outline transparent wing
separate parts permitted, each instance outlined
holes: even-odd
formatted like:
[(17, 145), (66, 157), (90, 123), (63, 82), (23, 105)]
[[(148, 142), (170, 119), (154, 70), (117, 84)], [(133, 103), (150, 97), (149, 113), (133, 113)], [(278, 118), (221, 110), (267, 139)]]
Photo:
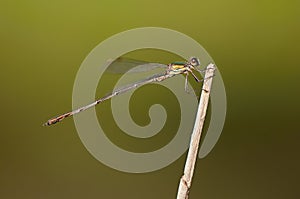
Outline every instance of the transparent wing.
[(144, 72), (159, 68), (163, 68), (166, 69), (167, 65), (159, 63), (151, 63), (144, 61), (137, 60), (129, 58), (120, 57), (113, 61), (109, 60), (107, 61), (110, 62), (111, 62), (108, 68), (107, 67), (107, 72), (114, 73), (125, 73), (131, 69), (134, 69), (130, 71), (134, 73), (137, 72)]

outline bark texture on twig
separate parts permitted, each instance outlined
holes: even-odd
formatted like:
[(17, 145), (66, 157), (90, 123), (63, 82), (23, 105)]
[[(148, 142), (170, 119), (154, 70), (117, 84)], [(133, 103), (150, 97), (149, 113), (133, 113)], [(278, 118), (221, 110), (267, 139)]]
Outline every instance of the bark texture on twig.
[(193, 131), (191, 138), (189, 149), (184, 170), (184, 173), (180, 180), (177, 196), (177, 199), (187, 199), (191, 185), (196, 161), (197, 157), (200, 140), (203, 127), (207, 110), (209, 99), (210, 92), (213, 78), (215, 69), (215, 65), (214, 64), (210, 64), (207, 66), (207, 70), (205, 74), (201, 95), (196, 118)]

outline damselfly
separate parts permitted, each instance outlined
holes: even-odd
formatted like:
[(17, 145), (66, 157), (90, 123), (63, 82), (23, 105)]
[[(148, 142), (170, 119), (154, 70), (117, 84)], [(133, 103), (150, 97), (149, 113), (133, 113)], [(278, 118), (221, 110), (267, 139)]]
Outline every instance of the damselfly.
[(151, 68), (160, 67), (165, 67), (165, 72), (160, 74), (157, 74), (143, 80), (134, 83), (123, 87), (114, 91), (99, 99), (90, 104), (80, 108), (64, 114), (58, 116), (48, 120), (44, 125), (44, 126), (48, 126), (56, 123), (59, 122), (67, 117), (68, 117), (83, 111), (96, 105), (115, 96), (126, 92), (132, 89), (135, 89), (146, 84), (148, 84), (154, 82), (160, 82), (172, 77), (176, 75), (182, 74), (186, 75), (185, 82), (185, 88), (186, 92), (188, 88), (188, 76), (190, 73), (197, 82), (203, 81), (203, 79), (198, 79), (196, 75), (193, 73), (193, 69), (199, 72), (202, 72), (206, 70), (201, 70), (196, 67), (200, 66), (200, 62), (198, 58), (194, 57), (193, 57), (188, 60), (190, 61), (182, 62), (174, 62), (167, 65), (153, 63), (143, 64), (143, 67), (153, 67)]

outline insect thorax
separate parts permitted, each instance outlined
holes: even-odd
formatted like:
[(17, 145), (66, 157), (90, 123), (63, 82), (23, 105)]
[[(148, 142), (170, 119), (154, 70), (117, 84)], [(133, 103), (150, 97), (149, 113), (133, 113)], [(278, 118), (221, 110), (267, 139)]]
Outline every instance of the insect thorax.
[(186, 66), (185, 64), (187, 63), (181, 62), (174, 62), (168, 65), (168, 70), (170, 74), (179, 74), (184, 72), (185, 70), (186, 72)]

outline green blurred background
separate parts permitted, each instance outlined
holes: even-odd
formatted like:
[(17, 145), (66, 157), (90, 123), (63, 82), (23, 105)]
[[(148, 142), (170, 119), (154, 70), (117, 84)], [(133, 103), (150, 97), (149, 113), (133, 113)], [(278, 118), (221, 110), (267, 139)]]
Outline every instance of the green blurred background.
[[(217, 1), (157, 1), (38, 1), (34, 0), (16, 1), (1, 0), (0, 5), (0, 64), (1, 68), (0, 101), (1, 106), (0, 161), (0, 198), (175, 198), (179, 180), (183, 170), (186, 154), (166, 168), (146, 174), (132, 174), (116, 171), (100, 163), (90, 155), (81, 142), (71, 119), (50, 128), (42, 127), (41, 124), (54, 115), (71, 109), (73, 81), (82, 61), (97, 44), (114, 34), (133, 28), (151, 26), (170, 28), (188, 35), (198, 41), (210, 54), (218, 66), (223, 78), (227, 90), (228, 110), (224, 130), (215, 148), (205, 159), (198, 160), (192, 187), (189, 198), (230, 199), (251, 198), (299, 198), (299, 165), (299, 129), (297, 123), (300, 111), (299, 77), (300, 27), (300, 2), (295, 0)], [(108, 102), (96, 110), (108, 109)], [(158, 92), (150, 86), (150, 93)], [(163, 142), (169, 139), (162, 137)]]

